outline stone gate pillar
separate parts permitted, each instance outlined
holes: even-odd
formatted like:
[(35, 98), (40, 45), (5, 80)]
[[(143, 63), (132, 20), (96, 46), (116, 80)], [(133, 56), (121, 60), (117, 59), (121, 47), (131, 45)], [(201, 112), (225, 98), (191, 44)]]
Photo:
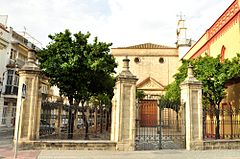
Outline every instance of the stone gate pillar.
[(123, 67), (123, 71), (121, 72), (117, 78), (117, 80), (114, 93), (114, 97), (112, 101), (113, 105), (112, 110), (111, 140), (117, 142), (116, 149), (117, 150), (123, 151), (134, 150), (135, 148), (135, 133), (136, 127), (135, 129), (136, 115), (136, 85), (137, 79), (129, 70), (129, 59), (125, 58), (123, 61), (124, 65)]
[(181, 101), (186, 104), (185, 105), (185, 109), (186, 129), (186, 150), (202, 149), (203, 139), (203, 121), (202, 116), (203, 118), (202, 111), (202, 83), (196, 79), (193, 75), (193, 67), (189, 65), (188, 70), (188, 75), (184, 82), (180, 84), (181, 90)]
[[(19, 145), (20, 144), (24, 142), (26, 143), (30, 141), (31, 140), (39, 139), (40, 114), (41, 108), (41, 96), (40, 85), (41, 87), (40, 81), (41, 69), (37, 66), (36, 61), (36, 54), (35, 50), (29, 50), (28, 55), (28, 60), (23, 67), (19, 71), (19, 80), (18, 97), (17, 102), (16, 121), (14, 139), (18, 141)], [(24, 91), (23, 87), (25, 87), (26, 85), (26, 95), (24, 95)]]

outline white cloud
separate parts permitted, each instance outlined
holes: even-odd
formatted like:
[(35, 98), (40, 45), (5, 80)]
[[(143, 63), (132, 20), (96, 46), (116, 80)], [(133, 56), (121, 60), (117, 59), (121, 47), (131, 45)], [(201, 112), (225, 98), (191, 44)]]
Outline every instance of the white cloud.
[(206, 29), (210, 27), (213, 23), (233, 1), (233, 0), (177, 0), (170, 0), (166, 1), (158, 0), (60, 0), (10, 0), (0, 0), (1, 4), (0, 14), (9, 14), (8, 25), (13, 27), (16, 31), (23, 30), (24, 25), (26, 27), (28, 32), (40, 41), (45, 45), (49, 42), (48, 34), (53, 34), (62, 31), (67, 28), (74, 32), (80, 31), (85, 32), (90, 31), (93, 36), (98, 36), (101, 41), (112, 42), (114, 47), (121, 46), (126, 46), (140, 43), (149, 42), (171, 45), (176, 41), (176, 29), (177, 19), (176, 15), (181, 11), (186, 15), (187, 25), (189, 29), (188, 36), (197, 40), (202, 35)]

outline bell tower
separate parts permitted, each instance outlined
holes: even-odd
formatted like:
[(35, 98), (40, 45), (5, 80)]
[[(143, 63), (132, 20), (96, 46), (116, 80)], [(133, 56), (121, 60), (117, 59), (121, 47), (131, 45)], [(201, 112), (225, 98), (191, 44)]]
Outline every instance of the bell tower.
[(187, 27), (185, 25), (185, 15), (183, 15), (180, 11), (180, 14), (176, 16), (180, 17), (179, 18), (177, 25), (177, 40), (176, 44), (179, 51), (179, 58), (180, 58), (185, 54), (186, 54), (188, 50), (189, 50), (192, 45), (193, 41), (192, 40), (187, 38)]

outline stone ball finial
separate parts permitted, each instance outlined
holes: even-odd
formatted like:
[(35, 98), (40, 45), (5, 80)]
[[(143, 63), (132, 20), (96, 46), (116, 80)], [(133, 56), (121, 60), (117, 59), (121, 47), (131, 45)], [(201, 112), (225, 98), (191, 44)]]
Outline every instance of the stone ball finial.
[(28, 50), (28, 62), (33, 62), (33, 64), (36, 60), (36, 50), (32, 49)]
[(125, 59), (123, 59), (123, 69), (124, 71), (128, 71), (129, 69), (129, 61), (130, 61), (126, 55)]
[(193, 66), (190, 64), (189, 63), (188, 70), (188, 77), (194, 77), (193, 72)]
[(129, 67), (129, 63), (130, 61), (127, 57), (127, 55), (123, 60), (123, 70), (122, 71), (119, 75), (117, 80), (122, 79), (126, 79), (137, 80), (136, 76), (135, 76), (130, 72)]
[(27, 61), (19, 71), (27, 71), (25, 70), (29, 71), (29, 70), (33, 71), (33, 70), (38, 72), (42, 72), (41, 71), (37, 63), (36, 62), (36, 50), (31, 49), (29, 50), (28, 51), (28, 55), (27, 59), (28, 57)]

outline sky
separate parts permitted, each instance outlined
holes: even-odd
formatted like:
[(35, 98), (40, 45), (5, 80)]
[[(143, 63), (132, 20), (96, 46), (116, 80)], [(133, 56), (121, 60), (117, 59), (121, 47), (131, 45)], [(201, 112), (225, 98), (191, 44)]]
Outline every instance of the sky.
[(0, 15), (8, 15), (7, 22), (7, 26), (12, 28), (16, 31), (24, 31), (24, 29), (33, 37), (42, 43), (42, 48), (49, 44), (50, 40), (47, 35), (62, 32), (66, 29), (68, 29), (73, 33), (80, 31), (84, 33), (88, 31), (90, 32), (92, 38), (96, 36), (98, 37), (100, 41), (113, 43), (113, 47), (122, 47), (145, 43), (152, 43), (164, 45), (173, 46), (176, 41), (176, 32), (178, 16), (181, 12), (185, 16), (188, 38), (192, 38), (194, 40), (198, 40), (204, 33), (227, 8), (234, 0), (0, 0)]

